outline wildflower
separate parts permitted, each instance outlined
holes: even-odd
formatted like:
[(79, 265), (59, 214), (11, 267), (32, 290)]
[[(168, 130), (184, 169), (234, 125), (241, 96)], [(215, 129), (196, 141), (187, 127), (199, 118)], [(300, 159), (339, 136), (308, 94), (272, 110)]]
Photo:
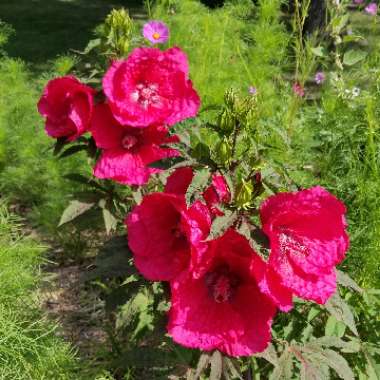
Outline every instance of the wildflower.
[(286, 311), (291, 308), (291, 295), (294, 294), (299, 297), (308, 300), (312, 300), (323, 305), (336, 289), (336, 279), (335, 266), (342, 261), (349, 246), (349, 239), (346, 231), (345, 206), (325, 189), (317, 186), (310, 189), (292, 193), (281, 193), (269, 198), (261, 204), (260, 213), (263, 230), (269, 239), (271, 250), (268, 263), (270, 270), (265, 273), (261, 272), (260, 288), (266, 293), (278, 304), (280, 309)]
[(45, 88), (41, 97), (38, 103), (38, 111), (42, 116), (46, 117), (45, 130), (48, 135), (55, 138), (66, 137), (68, 141), (73, 141), (88, 130), (93, 108), (93, 97), (96, 91), (91, 88), (83, 84), (73, 76), (63, 76), (49, 81)]
[(257, 93), (257, 88), (253, 86), (249, 86), (248, 90), (249, 94), (254, 95), (258, 94)]
[(325, 74), (324, 73), (320, 71), (315, 74), (315, 81), (319, 86), (319, 84), (323, 84), (326, 78)]
[[(134, 256), (134, 262), (139, 271), (148, 279), (153, 280), (168, 281), (179, 275), (184, 270), (190, 268), (195, 277), (201, 274), (208, 259), (205, 255), (209, 245), (205, 241), (209, 233), (211, 220), (207, 207), (199, 201), (194, 202), (190, 208), (186, 207), (184, 194), (166, 193), (153, 193), (144, 197), (140, 205), (136, 206), (128, 216), (125, 222), (127, 227), (129, 246)], [(174, 174), (174, 178), (167, 180), (171, 183), (166, 190), (185, 189), (180, 175)], [(177, 187), (175, 181), (179, 181)]]
[(247, 356), (265, 350), (271, 338), (271, 323), (276, 311), (274, 304), (266, 295), (260, 292), (256, 279), (251, 270), (258, 262), (265, 265), (261, 258), (254, 252), (245, 238), (234, 230), (230, 229), (221, 237), (211, 243), (212, 259), (202, 277), (194, 278), (190, 271), (185, 271), (171, 282), (171, 308), (169, 314), (168, 332), (176, 342), (187, 347), (196, 348), (207, 351), (216, 349), (231, 356)]
[(175, 47), (162, 52), (156, 48), (136, 48), (126, 60), (118, 60), (113, 62), (103, 79), (103, 88), (113, 114), (120, 124), (135, 127), (145, 127), (151, 125), (173, 125), (182, 120), (196, 115), (200, 105), (200, 100), (188, 77), (188, 63), (186, 55), (181, 49)]
[(160, 21), (153, 20), (144, 24), (143, 29), (143, 36), (153, 44), (164, 43), (166, 43), (169, 37), (169, 30), (167, 26), (164, 22)]
[(293, 84), (292, 89), (294, 93), (295, 94), (300, 97), (303, 97), (305, 94), (303, 86), (297, 82)]
[(153, 126), (142, 129), (121, 126), (113, 117), (108, 105), (104, 104), (100, 104), (95, 107), (91, 128), (91, 132), (98, 148), (102, 148), (102, 153), (94, 169), (94, 175), (99, 178), (110, 179), (123, 184), (136, 185), (143, 185), (148, 181), (150, 176), (159, 170), (148, 167), (148, 164), (163, 158), (177, 156), (179, 153), (174, 149), (164, 148), (159, 145), (170, 142), (176, 141), (176, 137), (168, 137), (168, 128), (160, 126)]
[(364, 10), (365, 10), (366, 13), (374, 16), (377, 14), (378, 8), (377, 4), (373, 2), (371, 3), (370, 3), (366, 6)]

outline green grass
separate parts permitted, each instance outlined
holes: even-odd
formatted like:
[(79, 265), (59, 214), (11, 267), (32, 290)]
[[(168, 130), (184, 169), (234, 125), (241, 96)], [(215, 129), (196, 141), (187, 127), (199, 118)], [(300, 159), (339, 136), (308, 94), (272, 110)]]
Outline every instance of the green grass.
[(0, 338), (0, 379), (8, 380), (81, 379), (79, 368), (79, 362), (69, 344), (55, 335), (56, 326), (46, 320), (39, 308), (35, 291), (40, 278), (39, 266), (41, 265), (44, 248), (34, 241), (21, 235), (17, 218), (9, 214), (3, 202), (0, 202)]
[(43, 71), (50, 68), (49, 62), (58, 56), (67, 53), (70, 49), (83, 50), (92, 35), (92, 30), (102, 21), (112, 8), (124, 6), (131, 9), (132, 13), (138, 11), (143, 1), (137, 0), (48, 0), (20, 0), (14, 1), (0, 0), (0, 19), (12, 25), (16, 32), (6, 47), (9, 57), (20, 58), (26, 62), (33, 64), (33, 68)]

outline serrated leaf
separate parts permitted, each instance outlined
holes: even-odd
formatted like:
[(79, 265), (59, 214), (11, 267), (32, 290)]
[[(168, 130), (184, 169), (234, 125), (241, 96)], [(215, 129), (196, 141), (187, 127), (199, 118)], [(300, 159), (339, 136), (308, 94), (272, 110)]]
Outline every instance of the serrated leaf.
[(293, 355), (291, 351), (287, 348), (286, 348), (280, 357), (277, 365), (272, 373), (269, 378), (271, 380), (289, 380), (292, 378), (293, 366)]
[(208, 241), (213, 240), (219, 237), (220, 236), (229, 228), (235, 223), (238, 217), (238, 213), (227, 210), (226, 209), (223, 216), (217, 217), (213, 220), (211, 227), (209, 236), (207, 240)]
[(337, 320), (334, 316), (330, 315), (328, 319), (325, 326), (325, 335), (328, 336), (333, 336), (342, 337), (344, 334), (346, 329), (346, 325), (342, 322)]
[(148, 167), (164, 170), (166, 170), (171, 168), (174, 166), (186, 160), (182, 157), (170, 157), (172, 158), (167, 158), (153, 162), (148, 165)]
[(343, 64), (350, 66), (354, 65), (359, 62), (363, 60), (367, 57), (367, 52), (360, 50), (348, 50), (344, 55), (343, 60)]
[(80, 145), (75, 145), (70, 147), (62, 152), (59, 156), (58, 158), (61, 159), (75, 154), (81, 151), (87, 150), (88, 148), (88, 146), (84, 144), (78, 144)]
[(239, 364), (237, 361), (235, 365), (234, 359), (226, 357), (224, 358), (225, 368), (225, 373), (226, 371), (231, 374), (231, 376), (235, 379), (243, 380), (243, 379)]
[(98, 189), (103, 191), (105, 190), (102, 186), (92, 179), (90, 178), (88, 178), (83, 175), (79, 173), (69, 173), (63, 176), (63, 177), (74, 182), (80, 183), (83, 184), (94, 187)]
[(210, 360), (211, 363), (210, 380), (219, 380), (222, 378), (223, 370), (223, 358), (221, 353), (217, 350), (213, 352), (213, 353)]
[(337, 282), (341, 285), (345, 287), (349, 288), (359, 293), (363, 293), (363, 289), (347, 274), (339, 270), (336, 270), (337, 276)]
[(320, 380), (327, 379), (322, 369), (318, 363), (314, 363), (308, 360), (304, 359), (301, 363), (300, 378), (302, 380)]
[(110, 234), (110, 232), (116, 230), (117, 224), (117, 220), (114, 216), (107, 208), (103, 208), (102, 210), (104, 222), (107, 234)]
[(209, 365), (211, 358), (210, 354), (205, 352), (201, 354), (201, 355), (198, 362), (195, 374), (195, 380), (198, 380), (202, 374), (207, 368)]
[(95, 203), (88, 203), (82, 202), (75, 200), (74, 200), (69, 203), (69, 205), (64, 211), (59, 222), (58, 227), (72, 221), (89, 210), (94, 207)]
[(263, 358), (269, 362), (276, 367), (278, 365), (279, 359), (277, 355), (277, 353), (273, 345), (270, 343), (266, 349), (262, 352), (254, 355), (257, 357), (259, 357)]
[(345, 301), (341, 298), (337, 290), (334, 295), (326, 302), (325, 306), (328, 311), (339, 321), (343, 322), (357, 337), (358, 333), (355, 323), (354, 317), (349, 307)]
[(322, 353), (322, 354), (326, 361), (326, 364), (333, 369), (338, 375), (341, 379), (348, 380), (354, 380), (354, 375), (345, 358), (336, 352), (330, 349), (325, 349)]
[(99, 38), (95, 39), (93, 39), (89, 41), (86, 47), (82, 53), (83, 54), (87, 54), (95, 48), (100, 46), (101, 44), (101, 39)]
[(189, 206), (192, 202), (192, 198), (196, 195), (200, 195), (206, 188), (208, 184), (210, 179), (210, 175), (211, 175), (208, 169), (203, 169), (196, 171), (188, 188), (185, 195), (186, 203)]

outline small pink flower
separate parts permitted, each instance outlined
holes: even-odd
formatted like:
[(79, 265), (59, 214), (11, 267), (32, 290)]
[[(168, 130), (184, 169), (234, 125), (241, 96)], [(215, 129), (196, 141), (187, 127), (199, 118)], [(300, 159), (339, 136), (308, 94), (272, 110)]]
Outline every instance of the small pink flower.
[(191, 80), (189, 80), (189, 70), (187, 57), (181, 49), (175, 47), (162, 52), (156, 48), (136, 48), (126, 60), (115, 60), (103, 78), (103, 89), (113, 114), (120, 124), (141, 128), (151, 125), (173, 125), (182, 120), (196, 116), (200, 105), (200, 100), (197, 92), (193, 89)]
[(164, 22), (160, 21), (153, 20), (144, 24), (143, 29), (143, 36), (153, 44), (164, 43), (166, 43), (169, 37), (169, 30), (167, 26)]
[(174, 341), (187, 347), (210, 351), (216, 349), (231, 356), (247, 356), (264, 351), (271, 339), (271, 325), (276, 309), (270, 298), (261, 292), (258, 286), (256, 278), (250, 268), (258, 263), (265, 264), (259, 256), (254, 252), (245, 238), (234, 230), (230, 229), (221, 237), (211, 243), (210, 248), (212, 258), (202, 276), (195, 277), (188, 271), (183, 272), (171, 282), (171, 307), (169, 315), (168, 331)]
[(69, 141), (73, 141), (88, 130), (93, 108), (93, 98), (95, 91), (90, 87), (83, 84), (73, 76), (66, 76), (51, 80), (48, 82), (38, 103), (38, 111), (42, 116), (46, 117), (45, 130), (48, 135), (55, 138), (66, 137)]
[(94, 169), (94, 176), (104, 179), (111, 179), (122, 184), (137, 185), (143, 185), (148, 181), (150, 176), (159, 170), (148, 167), (148, 164), (167, 157), (172, 157), (180, 154), (174, 149), (160, 147), (160, 145), (177, 140), (175, 136), (171, 137), (168, 136), (168, 130), (166, 127), (154, 126), (142, 129), (121, 126), (113, 117), (108, 105), (104, 104), (100, 104), (95, 107), (91, 128), (91, 132), (98, 148), (102, 148), (102, 153)]
[(249, 94), (254, 95), (258, 94), (257, 93), (257, 88), (253, 86), (249, 86), (248, 90)]
[(323, 305), (336, 290), (336, 279), (335, 266), (342, 261), (349, 246), (349, 239), (346, 231), (345, 206), (325, 189), (318, 187), (292, 193), (280, 193), (269, 198), (262, 203), (260, 210), (260, 214), (263, 230), (270, 240), (269, 270), (264, 271), (257, 266), (257, 276), (261, 277), (260, 284), (261, 290), (272, 297), (282, 311), (288, 311), (292, 306), (292, 293), (301, 298), (314, 301)]
[(303, 97), (305, 94), (303, 86), (297, 82), (293, 84), (292, 89), (294, 93), (295, 94), (300, 97)]
[(319, 85), (319, 84), (323, 84), (326, 78), (326, 77), (324, 73), (320, 71), (315, 74), (315, 78), (314, 78), (316, 83)]
[(375, 3), (369, 3), (365, 8), (365, 12), (371, 15), (375, 16), (377, 14), (378, 8), (377, 4)]

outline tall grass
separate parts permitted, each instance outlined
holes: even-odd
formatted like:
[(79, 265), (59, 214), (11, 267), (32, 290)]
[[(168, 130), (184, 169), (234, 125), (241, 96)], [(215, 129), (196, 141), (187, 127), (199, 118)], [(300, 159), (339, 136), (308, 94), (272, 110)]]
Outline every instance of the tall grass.
[(21, 236), (17, 218), (9, 214), (3, 202), (0, 202), (0, 338), (0, 379), (34, 380), (51, 379), (63, 380), (79, 379), (79, 364), (69, 344), (55, 335), (56, 326), (46, 320), (39, 309), (34, 292), (39, 280), (39, 273), (38, 268), (41, 263), (44, 248), (32, 240)]

